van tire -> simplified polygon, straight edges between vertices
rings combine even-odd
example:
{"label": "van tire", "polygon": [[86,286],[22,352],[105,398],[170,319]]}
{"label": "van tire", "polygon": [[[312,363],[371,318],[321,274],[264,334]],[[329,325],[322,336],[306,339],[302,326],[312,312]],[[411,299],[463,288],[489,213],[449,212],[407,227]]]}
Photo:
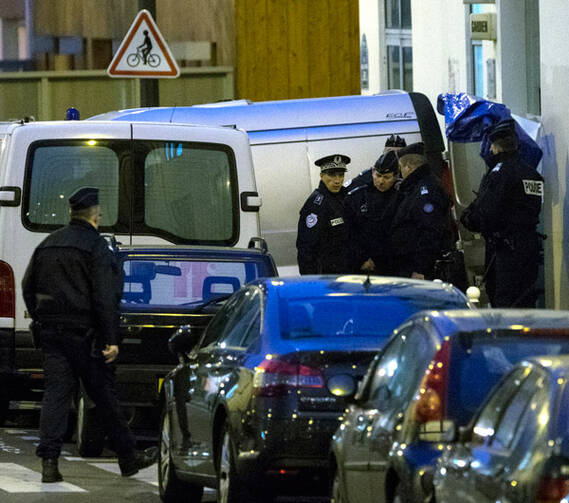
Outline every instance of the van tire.
{"label": "van tire", "polygon": [[97,420],[94,407],[89,407],[88,400],[82,392],[79,397],[77,408],[77,449],[81,457],[100,457],[105,446],[105,435]]}

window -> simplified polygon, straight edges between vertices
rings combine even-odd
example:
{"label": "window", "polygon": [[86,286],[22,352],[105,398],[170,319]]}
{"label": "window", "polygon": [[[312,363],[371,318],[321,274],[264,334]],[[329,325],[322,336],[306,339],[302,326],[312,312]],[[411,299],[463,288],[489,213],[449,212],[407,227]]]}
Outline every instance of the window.
{"label": "window", "polygon": [[387,60],[388,68],[388,85],[390,89],[400,89],[412,91],[413,82],[412,73],[412,43],[411,20],[411,4],[410,0],[386,0],[385,5],[385,11],[386,17],[385,21],[386,29]]}
{"label": "window", "polygon": [[223,335],[219,340],[220,345],[224,347],[238,347],[245,346],[243,341],[252,325],[254,325],[261,310],[260,293],[258,288],[248,288],[241,296],[242,300],[235,306],[230,320],[223,331]]}

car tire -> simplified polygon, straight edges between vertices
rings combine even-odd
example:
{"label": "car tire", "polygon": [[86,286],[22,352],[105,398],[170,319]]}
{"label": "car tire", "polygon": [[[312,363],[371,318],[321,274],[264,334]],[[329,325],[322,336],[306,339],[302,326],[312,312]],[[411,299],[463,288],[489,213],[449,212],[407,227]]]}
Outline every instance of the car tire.
{"label": "car tire", "polygon": [[341,480],[340,474],[338,469],[336,468],[334,472],[333,480],[332,481],[330,499],[330,503],[346,503],[347,499],[345,495],[345,489]]}
{"label": "car tire", "polygon": [[171,453],[171,436],[170,419],[167,411],[164,411],[160,420],[159,443],[158,466],[158,482],[160,498],[166,503],[176,503],[180,502],[199,503],[202,501],[203,493],[203,487],[198,485],[187,483],[180,480],[177,476]]}
{"label": "car tire", "polygon": [[236,450],[234,445],[227,424],[222,430],[218,452],[217,467],[218,474],[217,483],[217,503],[255,503],[268,500],[262,498],[263,494],[255,492],[250,489],[240,480],[236,470],[235,459],[235,454]]}
{"label": "car tire", "polygon": [[82,392],[79,397],[77,408],[77,426],[76,431],[77,435],[77,449],[81,457],[99,457],[104,449],[105,443],[105,435],[101,427],[99,426],[94,407],[89,407],[87,398]]}

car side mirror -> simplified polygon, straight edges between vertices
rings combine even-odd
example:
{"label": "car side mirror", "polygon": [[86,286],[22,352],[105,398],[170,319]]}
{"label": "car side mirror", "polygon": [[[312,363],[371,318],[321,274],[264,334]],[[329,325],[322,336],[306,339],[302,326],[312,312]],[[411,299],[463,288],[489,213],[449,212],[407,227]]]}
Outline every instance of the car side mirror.
{"label": "car side mirror", "polygon": [[185,354],[192,350],[196,346],[199,341],[199,335],[192,333],[191,329],[189,325],[183,325],[168,339],[168,346],[171,353],[178,357],[181,364],[185,361]]}

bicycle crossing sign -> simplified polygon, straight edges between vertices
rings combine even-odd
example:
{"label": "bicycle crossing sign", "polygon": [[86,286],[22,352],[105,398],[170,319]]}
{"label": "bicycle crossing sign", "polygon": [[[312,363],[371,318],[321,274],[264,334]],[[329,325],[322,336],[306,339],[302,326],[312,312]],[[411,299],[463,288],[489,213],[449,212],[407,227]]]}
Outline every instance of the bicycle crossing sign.
{"label": "bicycle crossing sign", "polygon": [[151,15],[147,10],[141,10],[136,17],[114,56],[107,70],[107,74],[111,77],[164,78],[175,78],[179,76],[180,71],[170,50]]}

